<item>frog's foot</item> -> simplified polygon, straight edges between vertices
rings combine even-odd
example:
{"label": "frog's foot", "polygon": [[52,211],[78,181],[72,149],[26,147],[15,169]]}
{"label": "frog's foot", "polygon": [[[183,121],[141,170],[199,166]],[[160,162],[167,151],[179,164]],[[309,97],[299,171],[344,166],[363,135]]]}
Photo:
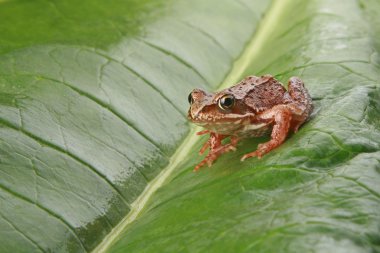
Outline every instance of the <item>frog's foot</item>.
{"label": "frog's foot", "polygon": [[217,156],[213,154],[208,154],[194,169],[193,171],[195,172],[197,171],[206,164],[207,164],[209,168],[212,164],[214,160],[215,161],[217,158]]}
{"label": "frog's foot", "polygon": [[[232,151],[236,151],[236,147],[238,140],[237,138],[231,137],[231,143],[221,146],[218,147],[214,149],[210,150],[210,152],[194,169],[194,171],[197,171],[206,164],[207,164],[209,168],[217,158],[221,155],[228,152]],[[206,145],[208,143],[205,143],[204,148]],[[200,150],[202,151],[203,148]]]}
{"label": "frog's foot", "polygon": [[206,141],[202,147],[199,152],[199,155],[201,155],[208,149],[206,148],[210,148],[211,151],[217,149],[222,146],[222,140],[228,136],[212,133],[208,131],[210,130],[206,130],[204,131],[198,132],[197,135],[201,135],[203,134],[210,133],[210,138]]}
{"label": "frog's foot", "polygon": [[207,164],[209,168],[217,158],[221,155],[230,151],[235,151],[236,149],[235,145],[234,147],[231,143],[223,146],[222,146],[215,150],[211,151],[210,152],[194,169],[194,171],[197,171],[206,164]]}
{"label": "frog's foot", "polygon": [[257,157],[260,159],[265,154],[269,152],[273,149],[279,145],[279,144],[272,143],[272,141],[269,141],[269,142],[261,144],[258,145],[258,149],[255,151],[244,155],[241,159],[241,161],[243,161],[248,158],[253,157]]}

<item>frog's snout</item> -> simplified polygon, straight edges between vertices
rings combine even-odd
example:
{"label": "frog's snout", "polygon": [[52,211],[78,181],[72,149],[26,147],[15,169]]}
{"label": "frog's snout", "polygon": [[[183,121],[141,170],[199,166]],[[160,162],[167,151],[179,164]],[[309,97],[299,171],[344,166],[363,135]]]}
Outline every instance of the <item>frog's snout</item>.
{"label": "frog's snout", "polygon": [[198,115],[199,117],[200,112],[202,109],[202,107],[200,107],[196,104],[192,104],[194,105],[191,105],[188,113],[188,117],[189,119],[194,121],[198,120]]}
{"label": "frog's snout", "polygon": [[207,102],[210,96],[208,93],[201,89],[194,89],[188,96],[188,101],[190,105],[190,107],[188,113],[188,117],[189,119],[194,121],[198,120],[200,113]]}

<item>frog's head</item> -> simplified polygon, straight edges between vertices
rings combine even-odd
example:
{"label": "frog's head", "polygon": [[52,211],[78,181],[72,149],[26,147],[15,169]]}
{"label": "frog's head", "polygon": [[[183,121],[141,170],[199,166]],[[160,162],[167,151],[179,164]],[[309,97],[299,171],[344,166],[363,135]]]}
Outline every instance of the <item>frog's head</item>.
{"label": "frog's head", "polygon": [[190,106],[188,113],[188,119],[194,123],[216,132],[222,132],[220,130],[234,129],[240,126],[243,120],[243,115],[247,113],[248,109],[244,103],[242,96],[234,94],[234,89],[229,88],[216,93],[209,93],[201,89],[195,89],[189,94],[188,99]]}

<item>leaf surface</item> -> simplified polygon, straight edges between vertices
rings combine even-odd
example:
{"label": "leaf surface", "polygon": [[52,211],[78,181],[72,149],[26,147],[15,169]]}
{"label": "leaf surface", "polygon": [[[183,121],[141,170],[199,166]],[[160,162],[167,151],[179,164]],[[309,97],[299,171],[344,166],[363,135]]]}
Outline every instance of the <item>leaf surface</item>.
{"label": "leaf surface", "polygon": [[[0,1],[0,159],[0,252],[351,252],[380,252],[380,118],[379,65],[380,4],[377,0],[340,2],[331,0],[278,0],[269,5],[269,1],[200,1],[80,1],[67,0],[63,1]],[[284,83],[293,75],[301,76],[313,98],[315,109],[312,118],[296,134],[292,134],[284,144],[260,160],[253,158],[241,163],[240,156],[253,150],[268,137],[246,140],[239,145],[237,152],[223,155],[210,169],[206,168],[199,173],[192,173],[192,168],[203,158],[196,155],[206,138],[187,135],[195,131],[186,121],[187,94],[195,87],[213,90],[230,85],[247,75],[273,74]],[[260,20],[260,28],[254,33]]]}
{"label": "leaf surface", "polygon": [[247,140],[239,146],[237,152],[224,155],[210,168],[195,174],[190,172],[194,165],[202,159],[196,155],[206,138],[199,138],[195,145],[191,145],[191,151],[173,171],[162,187],[152,196],[138,217],[117,236],[113,244],[106,252],[359,252],[380,252],[380,240],[380,162],[379,45],[379,14],[380,6],[378,1],[325,1],[275,1],[266,15],[265,20],[226,80],[230,81],[251,74],[273,74],[285,83],[292,75],[300,76],[305,82],[314,100],[315,109],[312,118],[295,134],[291,135],[283,145],[261,159],[250,159],[240,163],[240,156],[257,148],[257,144],[266,141],[269,137]]}
{"label": "leaf surface", "polygon": [[268,6],[268,1],[165,1],[118,0],[106,1],[0,1],[0,233],[0,252],[88,252],[93,250],[128,214],[138,196],[169,162],[172,156],[190,130],[186,118],[187,94],[196,86],[213,90],[229,72],[234,61],[238,57],[253,34],[262,14]]}

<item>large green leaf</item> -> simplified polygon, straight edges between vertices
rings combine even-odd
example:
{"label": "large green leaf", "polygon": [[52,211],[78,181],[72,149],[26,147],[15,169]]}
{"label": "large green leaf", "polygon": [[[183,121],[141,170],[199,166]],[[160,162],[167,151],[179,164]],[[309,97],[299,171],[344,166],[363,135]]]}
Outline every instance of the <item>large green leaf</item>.
{"label": "large green leaf", "polygon": [[[377,0],[359,1],[275,1],[269,8],[258,32],[253,37],[253,32],[269,2],[260,1],[203,1],[130,0],[126,1],[0,1],[0,132],[0,252],[78,252],[95,250],[102,252],[380,252],[380,130],[379,61],[380,4]],[[192,174],[192,167],[202,159],[196,155],[204,139],[191,134],[181,143],[190,130],[186,121],[187,93],[196,86],[214,90],[221,83],[228,86],[247,74],[273,73],[284,82],[292,75],[301,75],[312,95],[316,109],[312,119],[283,145],[260,160],[250,159],[241,164],[239,158],[269,137],[243,141],[236,153],[226,154],[210,168]]]}
{"label": "large green leaf", "polygon": [[129,212],[135,200],[149,183],[168,163],[171,156],[189,131],[186,115],[188,92],[196,86],[210,89],[220,83],[229,72],[233,63],[253,34],[257,24],[269,3],[258,1],[169,1],[165,0],[59,1],[21,1],[0,1],[0,220],[0,252],[86,252],[95,248]]}
{"label": "large green leaf", "polygon": [[211,167],[195,174],[189,171],[201,159],[196,156],[204,138],[194,145],[185,143],[184,148],[190,148],[190,155],[178,155],[179,165],[174,167],[161,188],[153,195],[139,215],[131,221],[127,221],[113,237],[114,241],[106,252],[380,252],[380,146],[379,27],[380,1],[374,1],[303,1],[294,1],[276,1],[271,7],[264,22],[227,80],[231,81],[253,73],[259,74],[272,73],[285,82],[290,76],[297,75],[303,78],[314,99],[315,111],[311,120],[296,134],[290,137],[286,143],[260,160],[251,159],[241,163],[238,158],[255,148],[257,144],[267,139],[247,140],[241,145],[236,153],[225,155]]}

